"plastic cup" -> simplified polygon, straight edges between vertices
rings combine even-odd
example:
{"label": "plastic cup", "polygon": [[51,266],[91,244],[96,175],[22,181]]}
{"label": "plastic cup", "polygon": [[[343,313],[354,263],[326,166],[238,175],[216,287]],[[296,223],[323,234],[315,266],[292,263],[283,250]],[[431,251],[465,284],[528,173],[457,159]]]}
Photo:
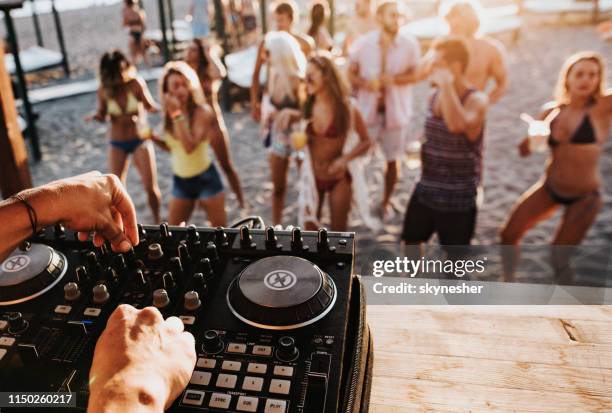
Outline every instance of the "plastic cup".
{"label": "plastic cup", "polygon": [[307,141],[307,135],[304,131],[298,130],[297,131],[293,131],[290,136],[291,140],[292,147],[297,151],[300,151],[304,149],[306,145]]}
{"label": "plastic cup", "polygon": [[544,152],[547,147],[547,140],[551,132],[550,129],[550,123],[545,121],[538,120],[534,120],[529,123],[528,133],[530,152]]}

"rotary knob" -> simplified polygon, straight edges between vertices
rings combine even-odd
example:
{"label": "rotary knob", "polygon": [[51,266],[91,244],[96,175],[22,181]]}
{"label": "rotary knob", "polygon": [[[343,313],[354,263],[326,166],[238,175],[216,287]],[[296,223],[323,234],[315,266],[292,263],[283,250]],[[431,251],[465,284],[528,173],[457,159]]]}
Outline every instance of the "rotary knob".
{"label": "rotary knob", "polygon": [[162,309],[166,307],[170,304],[170,299],[166,290],[164,289],[158,289],[154,291],[153,296],[153,304],[156,308],[161,309]]}
{"label": "rotary knob", "polygon": [[300,227],[296,227],[292,229],[291,236],[291,249],[294,250],[301,251],[302,249],[306,250],[308,248],[307,247],[303,245],[303,241]]}
{"label": "rotary knob", "polygon": [[242,248],[248,249],[255,248],[257,244],[253,242],[252,239],[249,228],[245,225],[241,226],[239,231],[240,237],[240,244]]}
{"label": "rotary knob", "polygon": [[201,301],[199,297],[199,294],[195,291],[189,291],[185,293],[184,298],[184,306],[187,311],[194,311],[201,307]]}
{"label": "rotary knob", "polygon": [[157,260],[163,257],[163,251],[161,245],[158,243],[154,243],[148,246],[148,253],[147,255],[150,260]]}
{"label": "rotary knob", "polygon": [[214,236],[214,242],[217,246],[222,247],[227,246],[228,244],[227,239],[227,235],[224,228],[222,227],[218,227],[215,229]]}
{"label": "rotary knob", "polygon": [[14,333],[20,333],[24,331],[28,328],[28,323],[20,312],[14,312],[9,315],[8,320],[9,328],[9,332]]}
{"label": "rotary knob", "polygon": [[206,254],[208,258],[209,258],[211,262],[216,263],[219,258],[218,252],[215,243],[211,242],[209,242],[206,247]]}
{"label": "rotary knob", "polygon": [[275,249],[279,248],[279,246],[277,242],[277,238],[275,234],[274,228],[272,226],[268,226],[265,231],[265,245],[266,249]]}
{"label": "rotary knob", "polygon": [[74,301],[78,299],[81,295],[81,293],[78,284],[74,282],[70,282],[64,285],[64,299],[67,301]]}
{"label": "rotary knob", "polygon": [[223,342],[217,332],[213,330],[207,330],[204,334],[202,347],[205,353],[214,354],[221,352],[223,349]]}
{"label": "rotary knob", "polygon": [[284,336],[279,339],[278,344],[276,355],[279,360],[287,362],[292,361],[296,359],[299,353],[296,347],[295,341],[292,337],[288,336]]}
{"label": "rotary knob", "polygon": [[109,299],[110,295],[106,286],[107,285],[101,284],[97,284],[97,285],[93,287],[93,302],[98,305],[106,303]]}
{"label": "rotary knob", "polygon": [[140,241],[144,240],[145,239],[147,234],[146,230],[141,224],[137,224],[138,233]]}
{"label": "rotary knob", "polygon": [[162,239],[162,240],[167,241],[172,237],[172,232],[170,231],[168,223],[162,223],[160,226],[160,235]]}

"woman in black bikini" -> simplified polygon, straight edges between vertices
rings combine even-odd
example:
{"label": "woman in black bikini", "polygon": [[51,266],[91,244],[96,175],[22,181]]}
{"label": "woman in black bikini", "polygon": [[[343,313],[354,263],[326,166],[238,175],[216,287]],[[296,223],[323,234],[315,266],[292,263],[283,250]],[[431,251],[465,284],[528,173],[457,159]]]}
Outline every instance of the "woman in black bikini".
{"label": "woman in black bikini", "polygon": [[[346,231],[352,198],[352,187],[351,176],[348,170],[348,162],[368,152],[371,143],[367,130],[359,110],[350,103],[350,91],[347,81],[342,76],[328,53],[323,52],[309,58],[306,73],[306,87],[308,96],[303,115],[307,121],[308,144],[319,202],[317,217],[320,221],[322,205],[325,195],[329,193],[329,203],[331,215],[331,229],[335,231]],[[280,116],[279,123],[289,116],[293,122],[302,116],[302,112],[292,109],[286,109]],[[349,133],[358,134],[359,141],[347,154],[344,149]],[[306,225],[308,230],[316,229]]]}
{"label": "woman in black bikini", "polygon": [[85,119],[89,121],[94,120],[104,122],[108,116],[110,120],[109,171],[118,176],[125,185],[129,158],[131,154],[142,180],[144,188],[147,193],[149,205],[151,209],[154,224],[160,222],[160,192],[157,182],[156,162],[154,149],[150,141],[151,131],[147,124],[143,125],[144,109],[152,113],[159,111],[145,83],[137,78],[135,69],[122,52],[115,50],[104,53],[100,62],[100,80],[101,84],[98,90],[98,108],[96,112]]}
{"label": "woman in black bikini", "polygon": [[130,59],[137,65],[142,57],[144,62],[148,67],[148,62],[146,52],[145,42],[143,38],[143,34],[145,29],[146,15],[144,10],[140,6],[140,0],[125,0],[124,6],[122,14],[123,18],[123,25],[128,31],[130,37],[129,44]]}
{"label": "woman in black bikini", "polygon": [[240,179],[232,161],[230,150],[230,140],[219,103],[218,94],[221,82],[227,73],[225,68],[221,62],[211,49],[211,46],[207,44],[201,39],[194,39],[187,49],[185,60],[189,65],[197,74],[200,81],[206,102],[210,104],[216,115],[223,139],[217,139],[210,141],[220,166],[223,170],[227,178],[228,182],[236,196],[240,209],[245,209],[245,204]]}
{"label": "woman in black bikini", "polygon": [[[603,58],[597,53],[583,52],[572,56],[565,63],[560,74],[555,101],[546,105],[539,119],[544,119],[554,110],[559,111],[550,126],[551,132],[548,141],[551,153],[544,177],[520,197],[501,233],[502,244],[517,245],[525,233],[539,222],[548,218],[561,206],[565,209],[561,223],[553,239],[553,245],[576,245],[581,243],[602,205],[601,197],[599,193],[600,181],[598,162],[602,152],[604,143],[608,135],[612,118],[612,90],[605,91],[605,66]],[[528,137],[519,146],[521,157],[530,154]],[[510,272],[514,269],[506,267]]]}

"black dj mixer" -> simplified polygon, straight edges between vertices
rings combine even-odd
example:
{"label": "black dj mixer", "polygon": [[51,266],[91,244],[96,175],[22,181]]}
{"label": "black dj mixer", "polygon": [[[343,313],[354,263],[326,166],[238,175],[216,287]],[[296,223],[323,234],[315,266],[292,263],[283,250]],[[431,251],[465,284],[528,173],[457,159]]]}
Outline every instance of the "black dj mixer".
{"label": "black dj mixer", "polygon": [[155,305],[165,317],[178,316],[196,339],[197,364],[188,386],[168,411],[175,412],[222,411],[272,413],[299,412],[338,412],[346,403],[345,389],[350,387],[351,355],[354,345],[349,342],[349,308],[353,285],[354,238],[352,233],[303,232],[298,228],[288,231],[242,227],[238,229],[182,227],[139,226],[140,244],[128,253],[113,253],[107,244],[97,249],[91,242],[80,242],[60,225],[45,229],[12,253],[0,266],[0,392],[69,392],[75,395],[78,407],[65,410],[85,410],[88,398],[88,375],[95,344],[113,310],[123,302],[139,308]]}

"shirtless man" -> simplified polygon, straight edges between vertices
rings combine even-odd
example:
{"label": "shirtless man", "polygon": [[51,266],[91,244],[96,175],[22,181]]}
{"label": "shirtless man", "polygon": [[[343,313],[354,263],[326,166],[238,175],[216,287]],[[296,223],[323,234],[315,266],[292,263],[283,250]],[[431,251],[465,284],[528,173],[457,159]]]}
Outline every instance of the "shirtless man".
{"label": "shirtless man", "polygon": [[481,91],[485,91],[491,79],[495,85],[487,92],[490,104],[496,103],[506,92],[508,82],[505,61],[505,49],[501,42],[488,37],[475,36],[480,24],[480,20],[473,1],[465,0],[460,0],[454,2],[443,15],[448,23],[450,30],[450,35],[461,38],[467,46],[470,58],[465,77],[470,84]]}
{"label": "shirtless man", "polygon": [[346,35],[343,46],[343,54],[348,55],[349,48],[356,38],[364,34],[377,29],[378,28],[375,16],[372,7],[372,0],[356,0],[356,14],[350,18],[347,27]]}
{"label": "shirtless man", "polygon": [[[282,0],[274,7],[274,14],[276,22],[276,27],[278,31],[285,31],[292,35],[298,42],[305,56],[308,56],[314,49],[314,40],[308,35],[298,32],[293,29],[294,23],[299,15],[297,5],[290,0]],[[259,47],[251,84],[251,88],[250,92],[252,117],[255,121],[259,122],[261,117],[260,87],[260,74],[261,68],[265,60],[266,53],[263,39]]]}

